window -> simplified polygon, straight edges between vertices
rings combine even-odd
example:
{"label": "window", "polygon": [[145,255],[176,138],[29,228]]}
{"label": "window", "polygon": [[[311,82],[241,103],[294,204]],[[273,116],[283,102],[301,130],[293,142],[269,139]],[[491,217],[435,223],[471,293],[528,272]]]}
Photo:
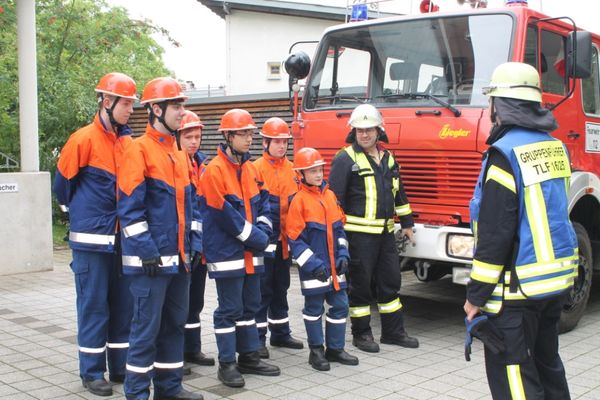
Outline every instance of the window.
{"label": "window", "polygon": [[564,58],[565,38],[553,32],[542,30],[541,35],[541,54],[540,54],[542,87],[544,92],[562,95],[566,95],[566,81],[564,65]]}
{"label": "window", "polygon": [[317,94],[314,98],[315,104],[321,107],[350,102],[354,102],[367,98],[368,83],[371,58],[370,53],[362,50],[337,46],[329,46],[324,64],[322,69],[317,75],[313,77],[310,88],[311,92]]}
{"label": "window", "polygon": [[281,79],[281,63],[279,62],[267,62],[267,79],[272,80],[277,80]]}
{"label": "window", "polygon": [[589,114],[600,115],[600,75],[598,55],[598,49],[595,47],[592,48],[592,73],[590,77],[582,80],[583,104],[584,113]]}
{"label": "window", "polygon": [[513,18],[506,14],[485,14],[483,15],[441,17],[434,15],[427,18],[359,25],[348,24],[347,28],[333,30],[326,35],[316,54],[304,99],[304,105],[307,110],[325,108],[352,108],[359,104],[367,102],[379,107],[439,107],[439,103],[430,97],[438,97],[449,103],[476,106],[487,106],[489,100],[482,93],[482,88],[488,85],[492,72],[497,65],[508,60],[511,48]]}

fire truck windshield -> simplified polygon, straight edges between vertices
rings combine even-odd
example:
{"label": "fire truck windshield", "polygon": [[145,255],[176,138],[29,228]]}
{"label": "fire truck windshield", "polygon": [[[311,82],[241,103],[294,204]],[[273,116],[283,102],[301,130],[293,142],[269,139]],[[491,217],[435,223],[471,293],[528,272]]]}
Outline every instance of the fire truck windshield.
{"label": "fire truck windshield", "polygon": [[304,105],[307,110],[331,108],[351,108],[360,103],[369,103],[382,107],[438,107],[442,104],[450,107],[454,105],[487,106],[487,99],[482,93],[482,87],[488,85],[493,69],[499,64],[508,60],[511,49],[514,22],[511,14],[476,14],[478,15],[437,16],[407,20],[356,25],[329,32],[323,39],[314,61],[304,98]]}

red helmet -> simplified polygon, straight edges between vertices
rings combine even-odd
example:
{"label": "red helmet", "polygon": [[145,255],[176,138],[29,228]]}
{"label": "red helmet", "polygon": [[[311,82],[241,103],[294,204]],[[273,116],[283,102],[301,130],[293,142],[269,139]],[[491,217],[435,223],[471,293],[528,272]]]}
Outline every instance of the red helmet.
{"label": "red helmet", "polygon": [[188,98],[184,93],[179,83],[174,79],[170,77],[159,77],[161,78],[156,78],[148,82],[144,88],[140,104],[157,103],[172,100],[187,100]]}
{"label": "red helmet", "polygon": [[260,135],[266,138],[277,139],[287,139],[292,138],[288,125],[283,119],[276,117],[272,117],[267,120],[263,125]]}
{"label": "red helmet", "polygon": [[296,170],[302,170],[307,169],[318,166],[325,165],[326,163],[320,154],[315,148],[306,147],[301,149],[295,154],[294,158],[293,169]]}
{"label": "red helmet", "polygon": [[224,114],[221,119],[220,125],[217,131],[232,131],[250,129],[256,129],[256,125],[251,116],[246,110],[238,109],[231,109]]}
{"label": "red helmet", "polygon": [[189,110],[185,110],[184,115],[182,118],[180,128],[177,130],[181,132],[181,131],[192,128],[205,128],[197,114]]}
{"label": "red helmet", "polygon": [[137,88],[133,79],[127,75],[117,72],[105,74],[101,79],[95,89],[95,92],[119,97],[129,99],[137,100],[136,92]]}

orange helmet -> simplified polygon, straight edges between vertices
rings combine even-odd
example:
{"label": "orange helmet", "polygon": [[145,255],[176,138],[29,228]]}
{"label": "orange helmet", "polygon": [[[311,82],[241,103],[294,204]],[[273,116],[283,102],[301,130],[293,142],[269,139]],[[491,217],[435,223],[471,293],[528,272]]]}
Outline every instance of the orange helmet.
{"label": "orange helmet", "polygon": [[312,168],[318,166],[325,165],[326,163],[320,154],[316,149],[308,147],[304,147],[297,152],[294,157],[293,170],[302,170]]}
{"label": "orange helmet", "polygon": [[194,128],[204,128],[204,126],[201,121],[197,114],[189,110],[185,110],[184,116],[182,118],[180,128],[177,130],[180,131],[180,132],[187,129]]}
{"label": "orange helmet", "polygon": [[256,125],[251,116],[246,110],[238,109],[231,109],[224,114],[221,119],[220,125],[217,131],[232,131],[250,129],[256,129]]}
{"label": "orange helmet", "polygon": [[283,119],[276,117],[272,117],[267,120],[263,125],[260,135],[266,138],[275,139],[287,139],[292,138],[288,125]]}
{"label": "orange helmet", "polygon": [[137,88],[133,79],[127,75],[117,72],[107,74],[102,77],[95,88],[95,92],[130,99],[137,100],[136,92]]}
{"label": "orange helmet", "polygon": [[187,100],[188,98],[184,93],[179,83],[174,79],[170,77],[159,77],[161,78],[156,78],[148,82],[144,88],[140,104],[154,103],[158,103],[170,100]]}

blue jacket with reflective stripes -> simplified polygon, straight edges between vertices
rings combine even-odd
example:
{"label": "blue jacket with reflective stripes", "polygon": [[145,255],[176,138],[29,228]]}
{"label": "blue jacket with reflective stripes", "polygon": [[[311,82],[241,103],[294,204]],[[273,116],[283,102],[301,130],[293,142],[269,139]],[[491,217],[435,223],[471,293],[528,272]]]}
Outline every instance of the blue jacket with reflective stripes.
{"label": "blue jacket with reflective stripes", "polygon": [[180,259],[188,260],[192,247],[190,235],[195,196],[190,178],[191,166],[187,154],[175,148],[175,137],[160,132],[148,125],[145,134],[136,140],[127,148],[123,165],[118,179],[119,189],[119,196],[117,208],[122,228],[123,273],[128,274],[143,274],[142,261],[160,256],[162,261],[161,274],[174,274],[180,271]]}
{"label": "blue jacket with reflective stripes", "polygon": [[124,150],[131,141],[129,128],[123,130],[118,136],[107,130],[97,113],[93,122],[72,134],[61,151],[54,182],[53,190],[62,209],[69,212],[70,225],[69,244],[72,249],[100,252],[113,252],[117,227],[116,197],[117,191],[116,177]]}
{"label": "blue jacket with reflective stripes", "polygon": [[[299,267],[302,295],[310,295],[337,290],[344,290],[347,286],[345,273],[337,276],[336,265],[340,258],[349,259],[348,244],[344,228],[345,216],[337,201],[334,193],[329,188],[324,181],[320,187],[310,186],[301,183],[300,189],[290,200],[287,223],[287,232],[292,254]],[[324,267],[330,276],[326,283],[314,278],[314,273]]]}
{"label": "blue jacket with reflective stripes", "polygon": [[272,223],[270,216],[269,195],[260,171],[250,161],[250,153],[245,153],[241,158],[240,163],[235,162],[227,153],[227,146],[222,144],[218,148],[218,153],[206,167],[200,181],[205,204],[202,209],[203,237],[203,249],[210,278],[222,278],[241,277],[247,274],[262,273],[264,269],[264,252],[269,244],[269,238],[272,233]]}

